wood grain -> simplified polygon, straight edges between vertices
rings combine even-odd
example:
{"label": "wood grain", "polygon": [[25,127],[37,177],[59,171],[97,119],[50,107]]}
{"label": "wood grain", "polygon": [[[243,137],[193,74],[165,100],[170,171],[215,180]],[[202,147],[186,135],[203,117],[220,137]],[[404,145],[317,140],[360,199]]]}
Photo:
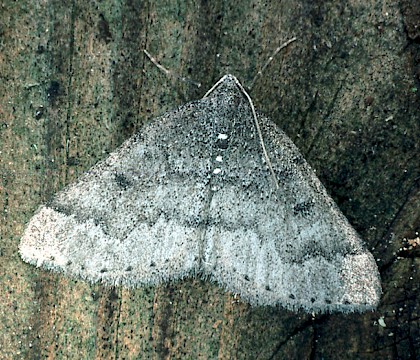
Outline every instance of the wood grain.
{"label": "wood grain", "polygon": [[[285,358],[340,359],[407,359],[420,357],[418,310],[419,258],[416,250],[400,252],[405,238],[414,239],[419,228],[419,44],[407,37],[398,1],[309,2],[217,1],[206,2],[75,1],[2,1],[0,5],[0,284],[0,359],[145,359],[281,359]],[[384,292],[380,308],[372,313],[313,317],[276,308],[251,308],[216,286],[200,279],[190,279],[156,288],[111,289],[65,278],[22,263],[16,251],[24,226],[39,205],[117,147],[147,121],[184,102],[200,98],[225,72],[235,74],[246,86],[278,45],[295,35],[299,39],[278,55],[251,91],[256,107],[272,119],[292,138],[346,216],[368,244],[380,266]],[[201,88],[168,79],[143,54],[145,47],[167,68],[202,83]],[[387,327],[377,324],[382,315]]]}

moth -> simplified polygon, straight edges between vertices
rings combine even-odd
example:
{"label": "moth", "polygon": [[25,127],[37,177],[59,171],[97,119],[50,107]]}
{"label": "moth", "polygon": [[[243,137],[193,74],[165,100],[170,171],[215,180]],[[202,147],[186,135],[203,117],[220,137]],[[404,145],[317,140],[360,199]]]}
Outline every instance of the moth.
{"label": "moth", "polygon": [[376,308],[381,292],[379,272],[373,257],[291,140],[268,118],[255,111],[251,99],[239,81],[232,75],[226,75],[200,100],[189,103],[150,122],[106,159],[87,171],[79,180],[65,188],[45,205],[41,206],[29,222],[22,237],[19,249],[22,259],[30,264],[106,285],[135,287],[165,282],[191,276],[202,276],[237,294],[252,305],[280,305],[293,311],[322,312],[361,312]]}

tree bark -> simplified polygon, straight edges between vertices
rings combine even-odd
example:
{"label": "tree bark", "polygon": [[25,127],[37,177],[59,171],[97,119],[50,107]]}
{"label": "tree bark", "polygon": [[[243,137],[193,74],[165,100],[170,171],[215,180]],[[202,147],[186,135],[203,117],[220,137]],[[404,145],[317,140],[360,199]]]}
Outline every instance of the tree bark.
{"label": "tree bark", "polygon": [[[110,359],[160,358],[223,359],[412,359],[420,357],[418,300],[419,294],[419,142],[420,135],[419,110],[420,57],[419,44],[419,3],[415,1],[272,1],[145,2],[137,1],[2,1],[0,12],[0,203],[1,214],[0,273],[0,357],[7,359],[63,358]],[[197,279],[138,289],[108,288],[52,274],[23,263],[17,252],[21,233],[37,207],[104,157],[148,121],[185,102],[198,99],[223,75],[231,72],[247,86],[278,45],[295,36],[298,40],[276,55],[250,93],[257,108],[279,125],[293,140],[374,255],[382,274],[383,294],[379,309],[368,314],[298,315],[282,308],[250,307],[216,285]],[[169,70],[202,83],[200,89],[165,75],[144,56],[143,49],[147,49]]]}

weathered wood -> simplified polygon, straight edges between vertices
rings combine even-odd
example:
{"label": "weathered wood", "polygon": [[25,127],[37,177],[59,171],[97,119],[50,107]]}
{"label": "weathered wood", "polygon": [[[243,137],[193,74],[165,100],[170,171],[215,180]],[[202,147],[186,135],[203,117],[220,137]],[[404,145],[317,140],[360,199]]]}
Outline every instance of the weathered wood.
{"label": "weathered wood", "polygon": [[[207,2],[73,1],[2,1],[0,9],[0,256],[0,359],[72,358],[198,358],[281,359],[285,358],[372,359],[406,359],[420,357],[418,311],[419,255],[403,238],[414,239],[419,228],[419,50],[415,28],[416,4],[407,1],[402,13],[398,1],[313,2],[211,1]],[[187,101],[200,98],[211,85],[225,73],[233,73],[246,85],[278,45],[295,35],[298,39],[273,61],[251,92],[256,107],[276,122],[293,139],[347,217],[363,237],[380,265],[384,291],[381,307],[374,313],[320,316],[291,313],[280,308],[251,308],[216,286],[195,278],[157,288],[109,289],[38,270],[20,260],[16,250],[25,224],[38,206],[120,144],[148,120]],[[202,83],[201,88],[168,79],[142,54],[145,47],[166,67]],[[378,318],[383,317],[387,327],[379,326]]]}

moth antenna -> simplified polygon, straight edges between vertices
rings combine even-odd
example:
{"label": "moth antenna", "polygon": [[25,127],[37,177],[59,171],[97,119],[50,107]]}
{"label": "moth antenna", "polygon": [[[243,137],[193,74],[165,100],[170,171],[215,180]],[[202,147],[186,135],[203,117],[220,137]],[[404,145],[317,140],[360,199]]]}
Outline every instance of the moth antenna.
{"label": "moth antenna", "polygon": [[189,83],[199,88],[201,87],[201,83],[193,80],[189,78],[178,75],[169,70],[159,63],[156,58],[151,55],[145,48],[144,50],[143,50],[145,54],[154,65],[169,77],[173,77],[183,82]]}
{"label": "moth antenna", "polygon": [[254,77],[250,85],[249,87],[248,85],[248,90],[251,90],[253,87],[256,81],[263,73],[267,67],[272,61],[277,54],[284,48],[286,47],[293,42],[297,40],[297,39],[298,38],[294,37],[284,43],[278,47],[268,59],[261,69],[260,69]]}
{"label": "moth antenna", "polygon": [[[273,178],[276,187],[278,190],[279,185],[270,159],[267,152],[257,117],[254,105],[251,98],[245,89],[235,76],[233,77],[236,84],[247,99],[250,105],[253,116],[257,130],[263,152],[265,158]],[[168,76],[172,75],[172,72],[163,66],[145,49],[143,51],[153,64],[154,64],[163,72]],[[292,38],[287,42],[277,48],[275,52],[259,73],[261,73],[265,68],[268,64],[279,51],[290,43],[296,40],[296,38]],[[225,77],[223,77],[208,91],[207,91],[203,98],[207,97],[222,81],[224,81]],[[182,81],[188,81],[183,77],[177,76],[178,79]],[[196,82],[191,82],[200,88],[201,84]]]}
{"label": "moth antenna", "polygon": [[[235,83],[241,91],[245,96],[250,105],[255,124],[260,142],[263,151],[264,157],[266,161],[274,181],[277,190],[279,187],[278,181],[277,179],[270,159],[266,150],[265,144],[260,127],[256,113],[254,105],[250,96],[242,85],[239,81],[235,76],[229,75],[234,79]],[[207,97],[219,84],[225,80],[226,76],[230,76],[225,74],[203,97],[203,98]]]}
{"label": "moth antenna", "polygon": [[275,184],[277,190],[279,187],[278,181],[277,179],[270,159],[266,150],[265,144],[260,127],[257,117],[254,105],[251,98],[242,85],[235,77],[235,79],[234,77],[235,82],[247,99],[250,105],[253,116],[257,130],[264,156],[266,160],[267,164],[269,168]]}

